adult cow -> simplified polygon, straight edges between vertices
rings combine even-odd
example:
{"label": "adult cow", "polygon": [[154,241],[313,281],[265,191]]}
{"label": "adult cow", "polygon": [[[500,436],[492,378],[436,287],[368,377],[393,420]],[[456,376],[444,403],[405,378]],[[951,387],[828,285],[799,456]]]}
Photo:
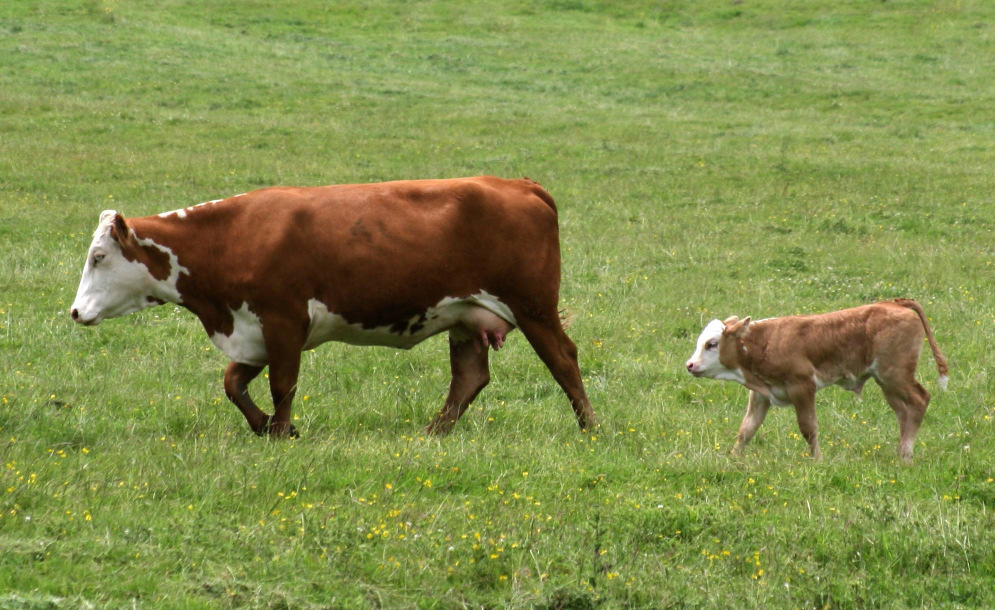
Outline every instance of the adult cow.
{"label": "adult cow", "polygon": [[[447,400],[427,431],[446,434],[489,380],[488,347],[501,348],[507,333],[518,326],[569,398],[582,430],[598,425],[579,374],[576,347],[564,332],[558,312],[560,270],[557,213],[552,197],[536,181],[481,177],[313,187],[273,187],[153,216],[126,219],[111,209],[101,213],[70,316],[85,326],[165,302],[177,303],[197,315],[211,339],[231,360],[224,377],[225,391],[256,434],[297,435],[290,418],[302,351],[330,341],[408,349],[439,332],[449,331],[452,379]],[[246,387],[268,365],[274,413],[270,418],[254,403]]]}

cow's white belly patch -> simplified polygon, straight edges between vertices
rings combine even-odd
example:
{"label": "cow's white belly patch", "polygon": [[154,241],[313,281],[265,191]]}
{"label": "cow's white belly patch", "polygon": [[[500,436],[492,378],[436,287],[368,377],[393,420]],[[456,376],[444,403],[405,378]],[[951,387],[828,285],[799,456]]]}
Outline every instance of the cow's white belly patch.
{"label": "cow's white belly patch", "polygon": [[403,325],[405,329],[396,333],[398,325],[364,328],[361,324],[348,322],[340,315],[329,311],[326,305],[317,299],[308,300],[308,310],[311,322],[304,349],[309,349],[328,341],[337,341],[355,345],[374,345],[408,349],[434,335],[458,325],[464,320],[469,320],[475,309],[478,313],[482,307],[509,323],[512,327],[516,326],[515,319],[509,308],[492,295],[484,292],[464,298],[446,297],[422,314],[413,316]]}
{"label": "cow's white belly patch", "polygon": [[[303,349],[310,349],[331,340],[356,345],[371,345],[410,349],[427,338],[465,322],[469,325],[481,324],[482,307],[488,311],[484,316],[496,316],[512,327],[516,326],[511,310],[494,296],[484,293],[463,298],[446,297],[422,314],[414,316],[404,324],[404,330],[397,333],[398,324],[367,329],[358,323],[350,323],[340,315],[329,311],[325,304],[315,298],[308,301],[309,329]],[[229,335],[216,332],[210,336],[213,343],[233,361],[259,366],[267,365],[268,361],[260,319],[249,307],[246,302],[237,310],[230,310],[233,318],[233,332]]]}
{"label": "cow's white belly patch", "polygon": [[232,335],[217,333],[211,335],[212,342],[232,360],[237,362],[259,366],[264,365],[268,363],[260,319],[250,310],[247,303],[243,303],[240,309],[231,311],[234,322]]}

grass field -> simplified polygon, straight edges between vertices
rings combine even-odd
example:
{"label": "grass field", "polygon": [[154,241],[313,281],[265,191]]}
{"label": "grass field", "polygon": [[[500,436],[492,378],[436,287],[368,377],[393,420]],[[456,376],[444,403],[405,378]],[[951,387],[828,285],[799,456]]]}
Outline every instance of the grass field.
{"label": "grass field", "polygon": [[[0,20],[0,608],[169,607],[605,608],[732,607],[834,608],[995,607],[995,393],[989,370],[995,337],[995,78],[995,7],[982,0],[690,1],[513,0],[505,2],[198,2],[6,0]],[[601,429],[582,435],[561,391],[518,332],[492,361],[492,381],[449,438],[426,438],[422,431],[444,399],[449,373],[446,338],[437,337],[409,352],[328,344],[305,355],[294,416],[300,440],[273,441],[253,436],[220,387],[226,361],[188,312],[168,306],[78,329],[67,316],[99,211],[109,207],[137,217],[274,184],[304,185],[486,174],[540,180],[558,201],[564,264],[561,298],[577,319],[570,330]],[[950,389],[941,393],[928,349],[920,361],[920,380],[934,394],[910,467],[897,459],[898,424],[875,386],[860,401],[837,387],[817,397],[823,461],[810,461],[790,410],[773,411],[742,459],[728,456],[747,396],[739,385],[693,379],[683,369],[700,329],[713,317],[821,312],[901,295],[921,301],[951,368]]]}

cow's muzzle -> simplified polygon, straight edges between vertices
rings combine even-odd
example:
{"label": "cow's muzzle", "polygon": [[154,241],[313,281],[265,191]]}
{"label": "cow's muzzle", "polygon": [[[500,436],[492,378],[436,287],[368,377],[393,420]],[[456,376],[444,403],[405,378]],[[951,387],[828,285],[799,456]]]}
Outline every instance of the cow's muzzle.
{"label": "cow's muzzle", "polygon": [[77,308],[72,308],[70,312],[71,318],[76,322],[85,326],[90,326],[94,325],[99,322],[99,318],[95,318],[90,320],[86,320],[82,318]]}

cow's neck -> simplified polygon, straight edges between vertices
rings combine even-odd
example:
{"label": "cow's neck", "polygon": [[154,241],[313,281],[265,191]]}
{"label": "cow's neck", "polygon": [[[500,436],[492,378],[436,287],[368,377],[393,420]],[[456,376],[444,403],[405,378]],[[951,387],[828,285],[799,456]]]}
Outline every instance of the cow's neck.
{"label": "cow's neck", "polygon": [[161,300],[189,307],[192,295],[191,288],[196,283],[191,280],[198,277],[198,283],[212,279],[205,277],[206,270],[201,259],[197,252],[198,245],[209,241],[209,237],[197,230],[197,219],[191,215],[183,218],[173,215],[168,216],[153,216],[131,219],[129,223],[139,244],[152,261],[150,271],[156,279],[169,278],[155,296]]}
{"label": "cow's neck", "polygon": [[210,336],[216,333],[231,335],[234,328],[233,310],[238,309],[246,297],[238,294],[230,285],[231,261],[224,261],[218,254],[226,240],[234,238],[227,229],[229,225],[221,215],[231,213],[227,210],[206,207],[185,215],[167,214],[136,219],[133,226],[137,235],[152,241],[160,248],[164,248],[174,255],[181,269],[176,281],[177,299],[165,299],[184,307],[198,317]]}

